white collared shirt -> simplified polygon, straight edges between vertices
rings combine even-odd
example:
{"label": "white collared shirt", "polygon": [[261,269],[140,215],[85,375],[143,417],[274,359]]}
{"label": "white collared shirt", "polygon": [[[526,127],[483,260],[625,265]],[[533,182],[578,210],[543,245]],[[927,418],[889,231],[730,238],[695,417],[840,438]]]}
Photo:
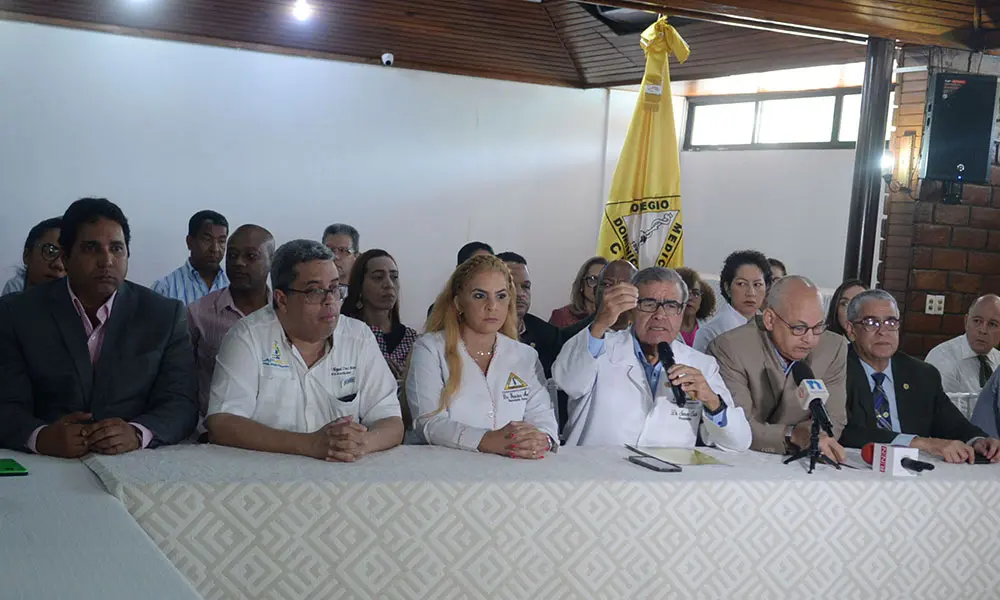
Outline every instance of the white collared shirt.
{"label": "white collared shirt", "polygon": [[746,324],[749,321],[726,301],[722,306],[714,317],[698,329],[692,347],[699,352],[703,353],[707,351],[708,345],[717,337],[731,330]]}
{"label": "white collared shirt", "polygon": [[723,380],[716,360],[675,340],[671,345],[676,363],[698,369],[712,390],[725,404],[725,425],[721,426],[703,413],[703,404],[689,399],[681,406],[677,406],[668,377],[660,376],[653,391],[635,351],[632,329],[615,332],[608,331],[603,338],[603,349],[594,357],[589,328],[583,330],[566,343],[553,366],[553,379],[569,396],[566,438],[569,445],[620,446],[627,443],[648,446],[694,448],[699,432],[705,443],[732,450],[746,451],[752,442],[752,433],[743,409],[737,406]]}
{"label": "white collared shirt", "polygon": [[469,354],[463,342],[459,340],[459,355],[462,367],[461,382],[447,409],[439,411],[441,394],[450,373],[445,360],[445,342],[443,333],[435,332],[420,336],[412,348],[406,386],[406,395],[414,420],[414,429],[429,444],[476,451],[485,433],[502,428],[512,421],[526,421],[554,440],[558,440],[558,430],[552,400],[537,352],[529,346],[498,333],[494,355],[485,376]]}
{"label": "white collared shirt", "polygon": [[382,356],[372,331],[360,321],[341,315],[333,332],[331,349],[310,368],[289,340],[271,306],[266,306],[236,323],[225,336],[216,359],[207,414],[227,413],[247,418],[275,429],[309,434],[342,417],[351,416],[367,427],[382,419],[401,416],[396,381]]}
{"label": "white collared shirt", "polygon": [[[946,393],[981,393],[982,387],[979,382],[980,363],[975,352],[968,344],[967,338],[964,334],[936,346],[927,355],[925,361],[937,368],[941,375],[943,388]],[[989,363],[995,372],[1000,362],[1000,351],[994,348],[986,355]]]}

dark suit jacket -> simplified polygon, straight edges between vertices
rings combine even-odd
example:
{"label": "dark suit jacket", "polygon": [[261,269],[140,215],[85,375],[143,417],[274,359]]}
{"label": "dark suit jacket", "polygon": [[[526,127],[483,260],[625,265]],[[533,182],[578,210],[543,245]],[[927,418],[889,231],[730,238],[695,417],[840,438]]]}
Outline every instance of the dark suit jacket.
{"label": "dark suit jacket", "polygon": [[[931,365],[897,351],[891,360],[895,394],[900,427],[903,433],[925,437],[958,440],[965,442],[974,437],[986,435],[982,430],[969,422],[948,398],[943,388],[939,372]],[[874,397],[860,360],[852,345],[849,351],[847,365],[847,404],[848,420],[840,439],[843,446],[859,448],[868,443],[891,443],[897,434],[877,427],[874,410]]]}
{"label": "dark suit jacket", "polygon": [[145,426],[155,435],[152,445],[175,443],[189,436],[197,425],[198,408],[194,359],[186,324],[186,310],[180,302],[162,296],[134,283],[124,282],[115,299],[98,361],[92,366],[82,321],[72,304],[66,279],[33,287],[23,293],[0,298],[0,446],[23,451],[32,431],[76,411],[91,412],[96,420],[116,417]]}
{"label": "dark suit jacket", "polygon": [[[531,314],[526,314],[524,318],[525,332],[520,338],[521,342],[529,345],[537,351],[546,377],[551,379],[551,368],[562,347],[563,339],[560,334],[560,329],[541,319]],[[558,407],[557,414],[558,427],[561,433],[567,417],[567,396],[560,391],[557,396]]]}

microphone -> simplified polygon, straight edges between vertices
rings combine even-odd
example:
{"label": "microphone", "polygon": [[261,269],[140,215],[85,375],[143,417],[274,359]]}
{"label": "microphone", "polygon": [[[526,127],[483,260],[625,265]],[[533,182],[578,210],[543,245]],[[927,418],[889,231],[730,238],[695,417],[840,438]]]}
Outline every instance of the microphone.
{"label": "microphone", "polygon": [[[674,355],[671,347],[668,342],[660,342],[657,346],[658,357],[660,363],[663,367],[665,377],[668,370],[675,365]],[[679,406],[684,406],[685,402],[684,393],[680,386],[672,386],[675,402]]]}
{"label": "microphone", "polygon": [[833,427],[825,407],[825,403],[830,394],[822,380],[816,379],[809,365],[800,361],[792,364],[791,373],[797,386],[797,395],[801,407],[811,413],[813,418],[829,436],[833,438]]}
{"label": "microphone", "polygon": [[[910,475],[921,472],[934,470],[935,465],[911,457],[918,455],[917,449],[883,444],[868,443],[862,448],[861,455],[865,463],[872,466],[879,473],[895,475]],[[878,464],[874,464],[877,456]]]}

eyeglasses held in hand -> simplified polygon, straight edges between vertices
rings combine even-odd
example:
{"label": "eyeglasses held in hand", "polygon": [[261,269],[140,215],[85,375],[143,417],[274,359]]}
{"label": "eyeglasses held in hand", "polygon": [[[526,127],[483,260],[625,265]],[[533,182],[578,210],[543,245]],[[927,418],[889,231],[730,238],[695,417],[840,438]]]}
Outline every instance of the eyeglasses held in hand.
{"label": "eyeglasses held in hand", "polygon": [[637,303],[637,307],[639,311],[647,313],[654,313],[663,306],[664,312],[667,316],[676,316],[683,313],[684,305],[674,300],[669,300],[659,301],[653,298],[640,298]]}
{"label": "eyeglasses held in hand", "polygon": [[322,304],[328,295],[336,302],[342,299],[340,286],[328,289],[322,288],[317,288],[302,290],[291,288],[286,288],[285,292],[300,294],[304,296],[307,304]]}
{"label": "eyeglasses held in hand", "polygon": [[585,286],[589,288],[593,288],[597,286],[598,277],[594,275],[589,275],[584,277],[584,282]]}
{"label": "eyeglasses held in hand", "polygon": [[52,262],[58,259],[61,255],[61,249],[56,245],[49,243],[43,243],[40,249],[40,252],[43,259],[48,262]]}
{"label": "eyeglasses held in hand", "polygon": [[892,317],[887,318],[883,320],[875,317],[867,317],[854,322],[855,325],[860,325],[866,332],[875,332],[884,327],[888,331],[898,331],[901,325],[901,323],[899,319]]}

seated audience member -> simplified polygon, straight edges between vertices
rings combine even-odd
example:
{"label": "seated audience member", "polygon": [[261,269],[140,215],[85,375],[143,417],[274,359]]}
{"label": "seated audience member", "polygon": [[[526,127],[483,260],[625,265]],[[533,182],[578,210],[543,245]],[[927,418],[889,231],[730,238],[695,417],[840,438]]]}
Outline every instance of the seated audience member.
{"label": "seated audience member", "polygon": [[857,295],[847,307],[848,335],[852,342],[848,358],[847,381],[847,398],[848,420],[840,439],[845,446],[859,448],[868,443],[882,443],[912,447],[950,462],[974,462],[975,450],[996,462],[1000,461],[1000,440],[988,438],[982,429],[971,424],[948,398],[942,386],[941,376],[933,366],[898,351],[900,322],[897,304],[892,295],[882,290],[870,290]]}
{"label": "seated audience member", "polygon": [[[600,312],[603,294],[609,289],[622,283],[630,283],[637,270],[633,264],[625,260],[616,260],[607,264],[601,271],[599,275],[595,293],[595,300],[596,310]],[[561,340],[568,340],[591,325],[597,313],[595,313],[566,328],[561,331]],[[626,311],[620,316],[618,321],[611,329],[615,331],[623,330],[630,325],[630,313]]]}
{"label": "seated audience member", "polygon": [[559,329],[537,317],[530,314],[532,284],[526,259],[522,255],[512,252],[503,252],[496,256],[505,262],[512,275],[515,285],[517,322],[519,341],[532,347],[537,351],[547,379],[551,379],[551,371],[552,365],[559,353],[562,343]]}
{"label": "seated audience member", "polygon": [[980,393],[1000,362],[1000,352],[996,348],[1000,341],[1000,297],[990,294],[981,297],[972,304],[965,318],[965,333],[933,348],[926,356],[926,362],[937,368],[941,375],[943,387],[946,393]]}
{"label": "seated audience member", "polygon": [[841,284],[835,291],[830,301],[828,309],[826,322],[827,326],[827,330],[842,336],[847,336],[847,322],[846,313],[847,307],[852,299],[860,293],[868,289],[864,283],[857,279],[848,279]]}
{"label": "seated audience member", "polygon": [[413,415],[415,431],[429,444],[525,459],[537,459],[558,448],[556,421],[544,374],[536,350],[517,341],[517,316],[514,302],[515,286],[509,270],[498,257],[472,257],[457,268],[438,297],[428,323],[428,333],[419,337],[413,349],[406,385],[406,397]]}
{"label": "seated audience member", "polygon": [[67,278],[38,285],[0,300],[0,438],[0,447],[74,459],[90,452],[113,454],[182,441],[195,429],[198,414],[194,362],[185,322],[185,307],[126,280],[131,229],[119,207],[104,199],[87,198],[72,203],[62,218],[60,238]]}
{"label": "seated audience member", "polygon": [[973,425],[980,428],[991,438],[1000,438],[1000,373],[995,372],[980,394],[973,410],[971,421]]}
{"label": "seated audience member", "polygon": [[752,449],[763,452],[790,454],[809,447],[811,435],[811,414],[798,401],[796,383],[791,375],[792,366],[799,361],[809,365],[816,379],[823,380],[829,391],[826,408],[833,426],[834,438],[821,433],[820,446],[823,455],[842,463],[846,455],[837,440],[846,422],[846,370],[847,344],[844,338],[826,331],[821,294],[815,284],[802,276],[787,276],[776,282],[767,298],[764,311],[750,322],[716,338],[709,348],[709,353],[718,360],[722,377],[736,404],[746,410],[753,434]]}
{"label": "seated audience member", "polygon": [[188,325],[198,372],[198,395],[201,415],[206,416],[216,357],[224,337],[231,327],[244,317],[268,305],[271,301],[271,293],[267,283],[275,247],[275,242],[270,232],[258,225],[242,225],[229,237],[226,252],[226,272],[231,284],[226,288],[214,292],[188,305]]}
{"label": "seated audience member", "polygon": [[66,275],[59,244],[61,218],[53,218],[42,221],[31,228],[25,241],[22,258],[23,266],[18,268],[15,276],[8,280],[0,293],[1,296],[19,292],[38,284],[62,278]]}
{"label": "seated audience member", "polygon": [[759,252],[747,250],[732,253],[726,258],[720,277],[720,290],[726,301],[712,319],[699,328],[694,341],[693,348],[704,353],[711,342],[718,336],[752,321],[759,311],[772,284],[772,277],[769,264],[765,256]]}
{"label": "seated audience member", "polygon": [[[675,271],[657,266],[639,271],[631,283],[622,283],[606,291],[601,309],[592,325],[567,343],[554,368],[556,384],[570,396],[567,444],[618,446],[625,444],[693,448],[700,435],[705,443],[740,451],[748,450],[751,442],[751,431],[742,408],[736,406],[719,373],[718,365],[714,359],[692,349],[677,339],[688,294],[686,284]],[[666,371],[658,353],[659,343],[670,344],[675,364]],[[622,331],[610,330],[622,313],[632,311],[632,326]],[[675,394],[679,390],[683,394],[679,402]]]}
{"label": "seated audience member", "polygon": [[570,304],[557,309],[553,310],[550,316],[549,323],[561,329],[568,327],[594,314],[596,310],[596,293],[598,278],[601,271],[608,261],[602,257],[592,257],[580,267],[571,287]]}
{"label": "seated audience member", "polygon": [[351,274],[348,293],[341,313],[367,324],[374,334],[381,352],[396,380],[403,378],[408,358],[418,333],[401,323],[399,304],[400,287],[398,266],[393,257],[383,249],[372,249],[360,255]]}
{"label": "seated audience member", "polygon": [[339,277],[332,252],[319,242],[295,239],[277,249],[271,266],[272,304],[239,321],[227,334],[218,353],[206,423],[212,443],[268,452],[303,455],[329,461],[352,462],[366,454],[384,450],[400,444],[404,432],[395,380],[379,350],[375,337],[365,324],[340,314]]}
{"label": "seated audience member", "polygon": [[774,258],[768,258],[768,264],[770,265],[772,276],[772,282],[782,278],[788,274],[787,269],[784,263],[778,259]]}
{"label": "seated audience member", "polygon": [[[478,241],[472,241],[462,246],[457,253],[457,266],[459,266],[471,258],[478,256],[487,256],[495,254],[492,246],[486,243]],[[427,308],[427,316],[430,316],[434,308],[434,303]]]}
{"label": "seated audience member", "polygon": [[152,290],[169,298],[177,299],[187,305],[213,292],[229,286],[229,280],[220,265],[223,259],[228,235],[228,222],[224,216],[214,211],[206,210],[194,214],[189,221],[186,243],[191,255],[187,262],[163,278],[153,283]]}
{"label": "seated audience member", "polygon": [[341,299],[346,297],[348,284],[353,266],[360,251],[360,234],[356,228],[346,224],[339,223],[328,226],[325,230],[322,238],[323,244],[333,252],[335,265],[337,269],[341,287]]}
{"label": "seated audience member", "polygon": [[716,301],[714,292],[711,287],[705,283],[697,272],[692,269],[683,267],[676,270],[688,288],[688,300],[685,307],[680,328],[680,336],[686,345],[692,346],[698,330],[701,325],[714,314]]}

